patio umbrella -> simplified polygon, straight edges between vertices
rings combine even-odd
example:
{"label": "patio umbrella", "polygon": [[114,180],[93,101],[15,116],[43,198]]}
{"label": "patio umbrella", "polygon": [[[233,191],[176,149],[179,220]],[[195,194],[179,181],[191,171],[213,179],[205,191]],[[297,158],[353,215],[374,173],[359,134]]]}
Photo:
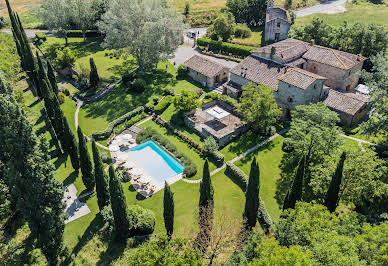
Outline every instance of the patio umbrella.
{"label": "patio umbrella", "polygon": [[127,161],[124,165],[124,167],[129,169],[134,167],[135,165],[136,164],[132,161]]}
{"label": "patio umbrella", "polygon": [[124,140],[131,140],[132,139],[132,135],[130,134],[125,134],[120,137]]}
{"label": "patio umbrella", "polygon": [[127,161],[131,159],[131,158],[129,154],[124,152],[119,152],[121,153],[117,154],[117,160],[122,161]]}
{"label": "patio umbrella", "polygon": [[121,150],[120,149],[120,147],[116,145],[110,145],[109,147],[109,151],[114,152]]}
{"label": "patio umbrella", "polygon": [[148,183],[152,181],[152,177],[148,176],[145,176],[145,175],[141,177],[138,181],[142,183]]}
{"label": "patio umbrella", "polygon": [[133,175],[140,175],[144,173],[144,171],[142,169],[138,168],[133,168],[131,172]]}

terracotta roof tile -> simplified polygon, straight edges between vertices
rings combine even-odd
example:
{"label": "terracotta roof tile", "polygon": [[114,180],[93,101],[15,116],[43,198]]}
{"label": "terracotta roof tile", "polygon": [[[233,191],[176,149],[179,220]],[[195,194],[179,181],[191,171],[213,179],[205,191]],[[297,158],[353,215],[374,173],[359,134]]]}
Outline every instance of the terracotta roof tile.
{"label": "terracotta roof tile", "polygon": [[289,39],[284,40],[273,44],[262,47],[252,52],[255,53],[261,53],[270,54],[271,52],[272,46],[276,48],[275,54],[283,60],[286,61],[290,60],[296,57],[300,57],[305,53],[307,52],[310,46],[308,43],[298,40],[289,38]]}
{"label": "terracotta roof tile", "polygon": [[354,115],[362,108],[367,104],[368,100],[368,98],[360,94],[350,93],[338,91],[331,89],[330,89],[327,97],[324,101],[324,105],[325,104],[330,108],[337,111],[340,111],[347,114]]}
{"label": "terracotta roof tile", "polygon": [[208,59],[205,57],[197,55],[195,55],[183,63],[187,66],[187,67],[192,69],[197,72],[202,74],[208,77],[213,77],[215,76],[224,69],[226,69],[226,67],[218,63]]}
{"label": "terracotta roof tile", "polygon": [[286,73],[279,78],[279,80],[305,90],[306,89],[314,82],[317,80],[326,80],[326,78],[310,72],[297,68],[289,68]]}

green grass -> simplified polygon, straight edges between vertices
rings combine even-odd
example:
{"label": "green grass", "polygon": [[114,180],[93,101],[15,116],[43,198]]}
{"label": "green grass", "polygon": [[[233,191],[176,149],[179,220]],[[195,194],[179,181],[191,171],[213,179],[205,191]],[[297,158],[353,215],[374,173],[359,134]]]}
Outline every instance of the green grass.
{"label": "green grass", "polygon": [[264,29],[263,27],[260,27],[256,28],[251,28],[252,32],[252,33],[251,37],[247,38],[233,38],[231,42],[236,44],[250,46],[260,47],[263,40],[262,38],[263,38]]}
{"label": "green grass", "polygon": [[329,14],[316,14],[296,19],[295,24],[296,26],[309,24],[316,16],[327,23],[332,26],[339,26],[345,21],[351,24],[359,22],[363,23],[370,24],[374,23],[381,24],[388,28],[388,6],[382,4],[380,5],[358,1],[357,3],[350,3],[346,4],[347,11],[344,13],[328,15]]}
{"label": "green grass", "polygon": [[281,149],[283,141],[283,137],[280,136],[262,147],[256,151],[248,155],[235,163],[239,167],[249,176],[251,161],[255,155],[258,160],[260,171],[260,195],[264,202],[269,213],[273,220],[277,220],[279,217],[281,212],[280,207],[277,203],[275,198],[276,188],[276,182],[280,177],[280,171],[279,166],[284,152]]}
{"label": "green grass", "polygon": [[12,35],[0,32],[0,71],[2,71],[5,75],[7,79],[11,81],[15,81],[18,73],[19,73],[20,69],[20,61]]}

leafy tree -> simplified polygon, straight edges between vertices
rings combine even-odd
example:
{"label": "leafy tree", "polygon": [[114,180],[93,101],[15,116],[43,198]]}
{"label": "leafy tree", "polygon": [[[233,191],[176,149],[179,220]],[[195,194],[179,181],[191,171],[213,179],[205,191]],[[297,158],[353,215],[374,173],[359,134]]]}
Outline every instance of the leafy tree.
{"label": "leafy tree", "polygon": [[184,27],[183,16],[174,9],[168,7],[160,1],[148,0],[137,0],[133,1],[121,0],[112,0],[107,11],[102,17],[102,21],[98,24],[100,31],[106,33],[105,42],[105,46],[112,48],[125,48],[129,53],[135,57],[143,75],[145,71],[150,70],[161,60],[165,59],[172,54],[175,49],[180,43]]}
{"label": "leafy tree", "polygon": [[259,166],[255,157],[252,161],[247,189],[245,193],[245,203],[244,216],[246,220],[248,228],[252,229],[256,224],[258,212],[259,204],[260,177],[260,171]]}
{"label": "leafy tree", "polygon": [[211,154],[209,153],[215,152],[217,151],[219,147],[215,139],[211,136],[210,136],[205,139],[203,147],[204,147],[204,152],[207,154]]}
{"label": "leafy tree", "polygon": [[233,16],[234,15],[229,12],[225,12],[227,13],[221,13],[215,20],[213,24],[209,27],[208,32],[212,39],[217,40],[221,37],[222,41],[226,42],[231,38],[234,33],[236,25],[235,20]]}
{"label": "leafy tree", "polygon": [[47,64],[47,73],[48,79],[50,83],[52,89],[56,96],[57,95],[58,97],[58,93],[59,91],[58,86],[55,74],[55,71],[50,61],[48,59]]}
{"label": "leafy tree", "polygon": [[107,176],[106,176],[101,157],[99,152],[95,141],[93,139],[92,146],[94,164],[94,168],[95,180],[97,197],[97,201],[100,211],[105,207],[109,205],[110,201],[109,195],[108,180]]}
{"label": "leafy tree", "polygon": [[74,15],[73,14],[72,5],[68,1],[58,0],[43,0],[41,8],[41,15],[44,23],[49,29],[56,30],[58,34],[65,38],[65,46],[69,45],[68,44],[68,38],[67,33],[71,26],[71,22]]}
{"label": "leafy tree", "polygon": [[170,187],[167,182],[165,182],[164,193],[164,197],[163,206],[164,204],[163,212],[164,222],[167,233],[168,238],[171,239],[173,233],[174,225],[174,203],[173,194],[171,191]]}
{"label": "leafy tree", "polygon": [[272,89],[264,85],[258,85],[251,83],[249,85],[242,87],[243,92],[240,101],[239,111],[243,116],[245,121],[252,123],[252,127],[259,133],[267,133],[271,127],[275,124],[277,120],[281,115],[281,111],[278,106],[274,98]]}
{"label": "leafy tree", "polygon": [[329,211],[334,212],[338,204],[340,198],[339,197],[340,188],[342,180],[343,172],[344,162],[346,158],[346,154],[347,153],[343,152],[340,159],[335,172],[333,176],[328,190],[326,196],[324,205],[328,208]]}
{"label": "leafy tree", "polygon": [[32,238],[37,240],[37,245],[42,251],[50,265],[56,265],[58,260],[58,256],[62,248],[64,225],[64,206],[62,202],[63,192],[60,184],[54,179],[54,167],[48,162],[50,159],[47,144],[43,139],[39,144],[32,127],[23,109],[18,106],[13,96],[9,85],[4,86],[5,82],[0,82],[0,115],[2,119],[0,121],[0,149],[5,152],[0,153],[0,167],[4,172],[0,176],[10,190],[11,197],[16,201],[18,208],[27,222],[31,231]]}
{"label": "leafy tree", "polygon": [[[0,225],[1,225],[3,220],[7,218],[11,213],[11,203],[9,190],[4,181],[2,180],[6,179],[4,177],[0,177]],[[1,166],[0,165],[0,170],[3,171],[4,171]]]}
{"label": "leafy tree", "polygon": [[295,205],[297,201],[301,201],[303,189],[303,181],[305,169],[305,157],[303,156],[299,163],[297,171],[291,187],[284,201],[283,210],[290,208],[295,208]]}
{"label": "leafy tree", "polygon": [[62,50],[58,50],[57,53],[56,61],[57,65],[63,69],[70,66],[71,65],[75,63],[76,58],[73,52],[67,47]]}
{"label": "leafy tree", "polygon": [[98,85],[100,80],[97,69],[96,65],[93,58],[91,56],[90,58],[90,84],[92,88],[97,88]]}
{"label": "leafy tree", "polygon": [[261,25],[265,22],[266,10],[267,1],[263,0],[248,0],[250,1],[244,0],[227,0],[226,5],[229,11],[233,14],[235,18],[238,23],[245,23],[249,25]]}
{"label": "leafy tree", "polygon": [[93,166],[88,150],[87,145],[87,141],[80,127],[78,127],[77,132],[78,134],[79,150],[80,166],[82,174],[82,180],[85,186],[88,191],[92,191],[94,188],[95,184],[95,180],[93,170]]}
{"label": "leafy tree", "polygon": [[110,178],[109,185],[109,189],[111,202],[111,206],[113,214],[114,220],[114,229],[116,233],[116,237],[120,240],[126,239],[129,234],[130,227],[130,223],[128,218],[126,202],[125,196],[123,192],[121,184],[116,175],[112,164],[109,169],[109,174]]}
{"label": "leafy tree", "polygon": [[71,18],[74,23],[82,30],[83,35],[83,39],[85,42],[86,38],[86,31],[92,26],[95,19],[95,12],[94,7],[95,1],[93,0],[72,0],[70,1],[72,17]]}
{"label": "leafy tree", "polygon": [[188,92],[187,90],[183,90],[181,94],[182,95],[176,96],[173,99],[173,103],[177,111],[184,112],[190,111],[196,109],[199,105],[198,96],[197,94],[192,92]]}

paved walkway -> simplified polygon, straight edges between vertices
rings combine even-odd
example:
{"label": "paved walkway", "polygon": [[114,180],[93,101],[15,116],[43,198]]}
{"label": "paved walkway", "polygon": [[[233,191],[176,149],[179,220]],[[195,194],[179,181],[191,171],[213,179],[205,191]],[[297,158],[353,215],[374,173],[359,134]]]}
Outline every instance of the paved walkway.
{"label": "paved walkway", "polygon": [[361,143],[367,144],[373,146],[377,146],[377,144],[367,141],[353,137],[341,134],[340,136],[356,141],[360,144],[360,143],[363,144]]}
{"label": "paved walkway", "polygon": [[302,17],[320,13],[326,14],[330,14],[343,13],[346,11],[346,3],[351,1],[349,0],[332,0],[311,7],[300,10],[295,12],[297,18],[298,17]]}

